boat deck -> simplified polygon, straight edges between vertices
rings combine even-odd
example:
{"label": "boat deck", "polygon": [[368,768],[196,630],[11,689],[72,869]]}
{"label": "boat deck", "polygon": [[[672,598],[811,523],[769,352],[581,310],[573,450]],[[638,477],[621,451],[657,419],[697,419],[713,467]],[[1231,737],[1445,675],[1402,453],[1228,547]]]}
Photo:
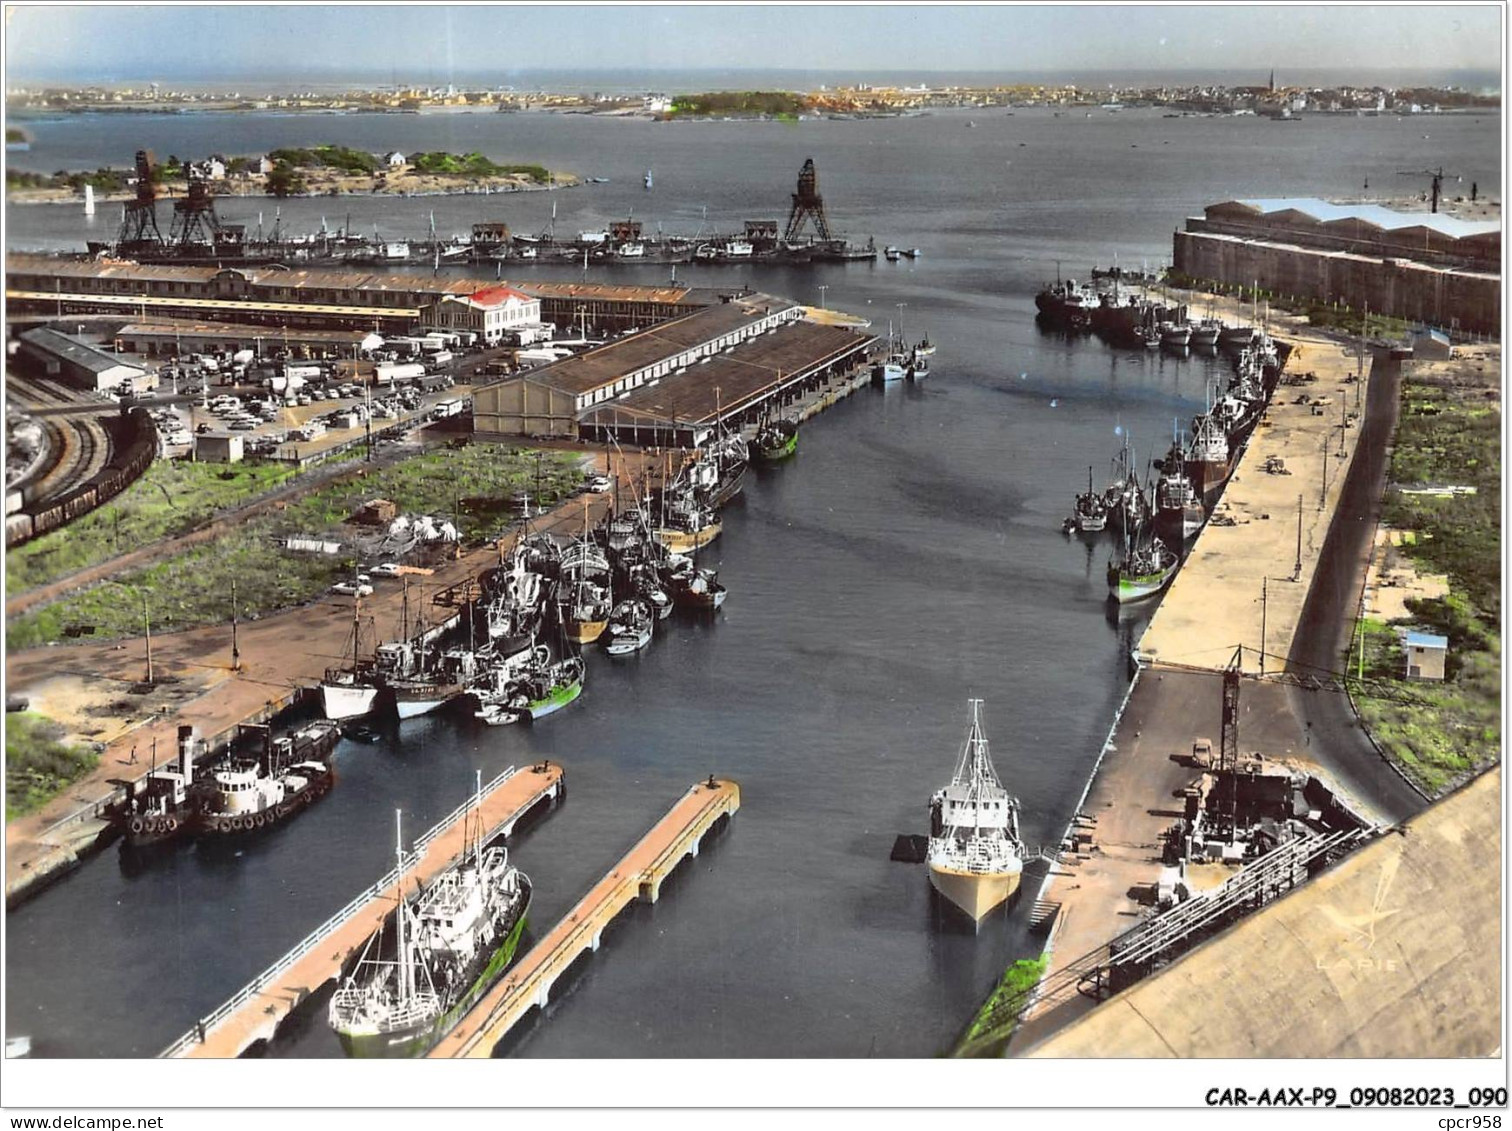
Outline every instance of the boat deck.
{"label": "boat deck", "polygon": [[[340,976],[343,968],[395,907],[398,876],[392,871],[344,908],[222,1006],[159,1055],[165,1058],[222,1059],[240,1056],[259,1040],[271,1040],[282,1021],[326,982]],[[509,769],[485,789],[481,804],[482,822],[490,837],[510,832],[521,817],[540,802],[560,795],[562,767],[545,762],[524,770]],[[457,859],[467,845],[463,818],[473,805],[470,799],[418,840],[404,879],[407,886],[427,884]]]}
{"label": "boat deck", "polygon": [[720,818],[733,814],[741,805],[738,783],[711,778],[690,788],[674,806],[492,990],[428,1054],[434,1058],[488,1058],[504,1035],[535,1007],[544,1008],[556,979],[586,950],[597,950],[606,926],[635,899],[655,903],[663,881],[686,855],[697,856],[702,837]]}

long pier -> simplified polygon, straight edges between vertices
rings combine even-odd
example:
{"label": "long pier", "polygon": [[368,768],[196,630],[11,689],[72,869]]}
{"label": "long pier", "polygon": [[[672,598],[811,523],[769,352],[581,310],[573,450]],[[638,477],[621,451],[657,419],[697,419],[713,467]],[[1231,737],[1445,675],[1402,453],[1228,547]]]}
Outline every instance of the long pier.
{"label": "long pier", "polygon": [[736,812],[740,804],[740,790],[734,781],[711,778],[690,788],[663,818],[583,898],[427,1055],[434,1058],[490,1058],[497,1043],[535,1007],[545,1008],[556,980],[584,951],[598,951],[605,928],[634,900],[656,903],[662,883],[684,857],[697,856],[702,836],[720,819]]}
{"label": "long pier", "polygon": [[[284,1019],[327,981],[339,977],[346,962],[384,922],[397,903],[399,868],[395,868],[320,926],[284,956],[161,1053],[162,1058],[226,1059],[240,1056],[259,1040],[271,1040]],[[540,802],[561,796],[563,771],[560,767],[545,761],[524,771],[511,767],[483,789],[480,812],[486,839],[509,834],[519,819]],[[449,866],[466,848],[465,819],[475,804],[471,798],[417,840],[405,864],[405,885],[426,884]]]}

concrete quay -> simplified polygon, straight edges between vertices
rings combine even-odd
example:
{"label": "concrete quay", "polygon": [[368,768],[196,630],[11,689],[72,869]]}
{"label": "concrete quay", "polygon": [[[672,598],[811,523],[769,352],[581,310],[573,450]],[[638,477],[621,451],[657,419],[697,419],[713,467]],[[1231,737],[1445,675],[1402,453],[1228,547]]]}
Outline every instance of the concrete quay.
{"label": "concrete quay", "polygon": [[[1313,590],[1358,589],[1365,565],[1354,552],[1352,536],[1378,504],[1380,470],[1394,415],[1394,370],[1378,368],[1374,390],[1362,356],[1292,320],[1271,333],[1293,345],[1287,373],[1317,373],[1317,382],[1280,385],[1225,491],[1216,514],[1232,516],[1235,525],[1208,522],[1136,648],[1136,676],[1069,830],[1090,834],[1091,843],[1057,857],[1036,899],[1057,906],[1046,945],[1050,958],[1043,985],[1053,987],[1031,1003],[1013,1037],[1011,1052],[1033,1047],[1095,1007],[1064,973],[1152,912],[1162,859],[1161,834],[1182,814],[1181,792],[1202,772],[1183,761],[1196,737],[1219,740],[1222,719],[1221,672],[1244,646],[1238,745],[1318,776],[1367,820],[1391,825],[1423,807],[1369,748],[1343,695],[1270,680],[1297,656],[1319,667],[1337,668],[1331,654],[1355,609],[1351,598],[1320,614]],[[1232,873],[1221,865],[1204,866],[1189,871],[1199,888],[1218,883]],[[1350,475],[1361,434],[1367,443],[1357,474]],[[1262,470],[1270,456],[1282,461],[1289,475]],[[1303,393],[1329,402],[1319,407],[1293,403]],[[1298,494],[1302,496],[1299,551]]]}
{"label": "concrete quay", "polygon": [[585,952],[598,951],[605,928],[633,901],[656,903],[663,882],[685,856],[697,856],[702,838],[720,819],[730,817],[740,806],[740,790],[734,781],[711,778],[690,788],[663,818],[508,973],[428,1054],[431,1058],[490,1058],[497,1043],[534,1008],[545,1008],[556,980]]}
{"label": "concrete quay", "polygon": [[[100,819],[105,805],[119,792],[110,779],[137,782],[148,773],[154,740],[163,762],[172,756],[178,725],[194,725],[211,748],[234,733],[238,724],[264,720],[293,703],[322,678],[327,667],[340,663],[351,633],[352,601],[347,598],[331,597],[239,625],[240,670],[231,670],[229,625],[211,626],[152,638],[156,685],[178,691],[173,701],[158,693],[143,697],[137,722],[110,737],[97,768],[37,811],[9,822],[6,828],[6,901],[12,907],[70,868],[101,843],[108,826]],[[33,710],[52,715],[49,704],[56,701],[59,715],[82,694],[80,687],[110,687],[118,697],[133,693],[144,673],[142,640],[33,649],[7,657],[6,687],[30,695]],[[467,585],[496,562],[517,535],[513,533],[443,565],[426,582],[431,593]],[[610,497],[599,494],[571,500],[532,524],[532,529],[568,537],[581,530],[586,506],[589,523],[608,513]],[[402,587],[380,583],[377,591],[361,608],[383,635],[401,621]]]}
{"label": "concrete quay", "polygon": [[[1360,434],[1358,424],[1372,378],[1356,351],[1318,333],[1276,332],[1293,346],[1286,374],[1316,373],[1317,381],[1298,385],[1280,384],[1220,499],[1139,642],[1139,660],[1215,669],[1226,667],[1238,646],[1244,647],[1243,671],[1256,674],[1281,670],[1301,621],[1303,608]],[[1266,472],[1266,462],[1279,459],[1286,473]],[[1305,395],[1310,403],[1294,403]]]}
{"label": "concrete quay", "polygon": [[[282,1021],[326,982],[341,976],[345,967],[398,904],[400,878],[396,869],[375,883],[195,1027],[161,1053],[161,1058],[222,1059],[238,1057],[259,1041],[271,1041]],[[522,770],[510,768],[484,788],[477,811],[486,840],[509,834],[522,816],[543,802],[557,799],[562,789],[562,768],[548,762]],[[459,858],[468,846],[467,828],[475,809],[471,798],[416,841],[403,878],[406,887],[423,887]]]}

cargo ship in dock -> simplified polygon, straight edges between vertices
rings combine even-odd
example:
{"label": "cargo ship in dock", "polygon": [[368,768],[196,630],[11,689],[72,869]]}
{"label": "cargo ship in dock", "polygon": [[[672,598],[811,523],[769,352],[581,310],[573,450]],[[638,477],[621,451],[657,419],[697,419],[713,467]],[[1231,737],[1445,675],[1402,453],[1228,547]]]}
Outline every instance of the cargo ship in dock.
{"label": "cargo ship in dock", "polygon": [[461,858],[410,901],[404,894],[405,856],[401,831],[396,848],[399,866],[398,905],[392,918],[394,944],[391,953],[385,950],[383,928],[370,937],[358,962],[333,995],[328,1008],[328,1021],[348,1056],[363,1058],[419,1057],[433,1047],[501,976],[514,958],[526,927],[533,886],[527,876],[509,863],[505,846],[484,844],[479,803],[468,816],[467,845]]}
{"label": "cargo ship in dock", "polygon": [[930,805],[930,831],[926,859],[933,888],[976,924],[1011,897],[1019,887],[1023,868],[1023,850],[1018,831],[1018,801],[1003,788],[994,768],[980,719],[981,699],[972,699],[970,728],[951,783],[933,795]]}

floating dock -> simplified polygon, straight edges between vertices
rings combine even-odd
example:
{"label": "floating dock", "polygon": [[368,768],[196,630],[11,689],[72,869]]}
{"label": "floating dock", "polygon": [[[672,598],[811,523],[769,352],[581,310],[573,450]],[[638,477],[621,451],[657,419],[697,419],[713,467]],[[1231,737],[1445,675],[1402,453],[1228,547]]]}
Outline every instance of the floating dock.
{"label": "floating dock", "polygon": [[685,856],[697,856],[702,837],[717,821],[734,813],[740,806],[740,789],[734,781],[711,778],[692,787],[631,851],[549,932],[519,962],[428,1054],[434,1058],[490,1058],[497,1043],[535,1007],[545,1008],[556,980],[586,950],[598,950],[606,926],[632,901],[656,902],[663,882]]}
{"label": "floating dock", "polygon": [[[163,1058],[225,1059],[240,1056],[259,1040],[271,1040],[282,1021],[326,982],[339,977],[346,963],[380,926],[395,906],[399,874],[396,868],[348,904],[259,976],[159,1055]],[[538,804],[561,796],[563,772],[560,766],[545,762],[524,770],[511,767],[482,790],[481,822],[489,839],[510,833],[519,819]],[[474,806],[471,797],[418,840],[406,864],[405,885],[424,885],[445,870],[463,851],[466,845],[464,819]]]}

